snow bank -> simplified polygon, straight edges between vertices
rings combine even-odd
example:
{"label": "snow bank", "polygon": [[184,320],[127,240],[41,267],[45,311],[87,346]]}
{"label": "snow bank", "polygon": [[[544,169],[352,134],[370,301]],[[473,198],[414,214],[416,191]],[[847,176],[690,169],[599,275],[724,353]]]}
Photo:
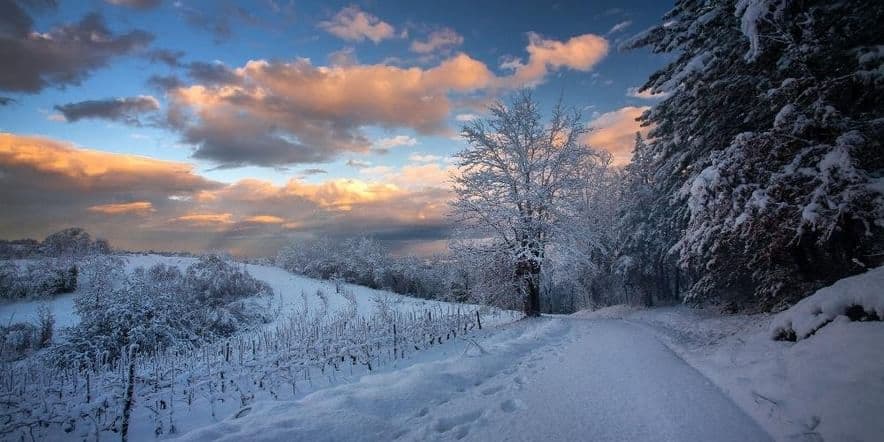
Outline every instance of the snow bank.
{"label": "snow bank", "polygon": [[852,320],[881,320],[884,316],[884,267],[879,267],[862,274],[840,280],[832,285],[821,289],[775,317],[772,323],[771,332],[773,339],[795,341],[805,339],[813,335],[821,328],[841,316],[848,317]]}
{"label": "snow bank", "polygon": [[[767,430],[777,441],[851,441],[880,440],[884,430],[884,420],[880,419],[880,410],[884,410],[884,352],[876,351],[884,340],[884,321],[851,322],[847,316],[841,315],[815,333],[813,338],[792,342],[775,341],[770,338],[772,324],[791,314],[797,318],[798,305],[793,309],[778,315],[721,315],[711,310],[690,308],[685,306],[643,309],[624,316],[624,320],[650,329],[686,361],[705,375]],[[858,287],[881,288],[881,269],[844,280],[824,290],[830,294],[834,288]],[[853,289],[841,292],[860,293]]]}

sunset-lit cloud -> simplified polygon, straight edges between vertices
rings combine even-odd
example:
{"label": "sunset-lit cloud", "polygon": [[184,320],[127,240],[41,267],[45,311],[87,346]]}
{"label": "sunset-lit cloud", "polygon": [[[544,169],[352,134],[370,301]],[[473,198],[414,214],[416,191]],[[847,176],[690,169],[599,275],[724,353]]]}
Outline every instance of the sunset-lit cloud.
{"label": "sunset-lit cloud", "polygon": [[[358,64],[317,66],[307,59],[288,61],[252,60],[237,68],[218,66],[229,78],[174,88],[168,91],[170,106],[167,118],[171,126],[182,133],[185,142],[196,146],[193,157],[209,160],[225,167],[248,165],[269,166],[330,161],[347,152],[367,152],[374,144],[363,134],[363,127],[408,128],[422,134],[450,134],[455,132],[447,123],[453,106],[451,95],[478,93],[497,93],[513,88],[540,83],[548,73],[563,68],[587,71],[607,53],[607,42],[601,37],[590,34],[574,37],[564,42],[541,38],[536,34],[529,34],[528,62],[513,60],[507,66],[514,71],[508,76],[497,76],[486,64],[463,53],[456,54],[429,68],[414,67],[406,68],[384,64]],[[389,143],[403,142],[409,146],[413,138],[399,136],[389,139]]]}
{"label": "sunset-lit cloud", "polygon": [[382,40],[391,38],[395,35],[395,30],[393,26],[381,20],[377,17],[363,11],[356,6],[348,6],[337,13],[329,20],[320,22],[318,26],[327,32],[344,40],[353,41],[363,41],[367,39],[378,44]]}
{"label": "sunset-lit cloud", "polygon": [[155,211],[151,202],[147,201],[134,201],[136,202],[122,203],[116,203],[91,206],[87,209],[90,211],[100,213],[107,215],[138,214],[143,215]]}
{"label": "sunset-lit cloud", "polygon": [[583,140],[592,147],[606,150],[612,154],[614,165],[625,165],[630,161],[635,139],[635,135],[638,131],[647,137],[648,127],[642,127],[636,119],[649,108],[645,107],[633,107],[629,106],[610,112],[602,114],[589,123],[588,127],[592,129]]}
{"label": "sunset-lit cloud", "polygon": [[250,223],[263,224],[282,224],[286,221],[282,218],[277,216],[269,215],[254,215],[245,218],[244,222]]}
{"label": "sunset-lit cloud", "polygon": [[599,35],[587,34],[573,37],[563,42],[544,38],[533,32],[528,34],[529,44],[526,50],[529,54],[527,61],[512,59],[502,65],[502,67],[514,70],[513,75],[507,79],[506,83],[516,86],[533,85],[542,82],[549,72],[565,67],[580,71],[588,71],[608,54],[608,41]]}
{"label": "sunset-lit cloud", "polygon": [[450,49],[462,45],[464,40],[462,36],[450,28],[443,28],[430,33],[426,40],[414,40],[410,46],[410,51],[423,54],[431,53],[440,50]]}
{"label": "sunset-lit cloud", "polygon": [[118,189],[138,186],[155,187],[170,191],[188,191],[196,189],[212,187],[216,184],[196,174],[190,164],[159,160],[141,156],[119,154],[78,148],[66,143],[40,137],[21,136],[16,134],[0,133],[0,167],[33,171],[53,178],[40,184],[96,189]]}

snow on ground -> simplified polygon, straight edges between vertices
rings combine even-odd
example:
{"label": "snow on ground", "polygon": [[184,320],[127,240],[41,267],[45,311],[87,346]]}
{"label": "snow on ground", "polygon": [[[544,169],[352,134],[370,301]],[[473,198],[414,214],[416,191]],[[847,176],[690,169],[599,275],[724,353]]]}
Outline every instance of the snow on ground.
{"label": "snow on ground", "polygon": [[828,287],[823,288],[814,294],[802,300],[787,311],[777,315],[772,327],[772,337],[777,339],[800,340],[811,336],[819,329],[839,317],[853,316],[860,317],[873,317],[879,320],[884,319],[884,267],[879,267],[866,273],[843,279]]}
{"label": "snow on ground", "polygon": [[[880,440],[884,430],[884,421],[880,417],[884,404],[884,321],[852,322],[839,309],[856,303],[867,306],[881,305],[884,295],[883,270],[879,268],[861,275],[845,279],[820,291],[779,315],[742,315],[722,316],[710,311],[678,307],[619,311],[625,321],[644,327],[653,333],[729,395],[777,440],[836,441],[863,441]],[[833,314],[830,322],[811,336],[797,342],[773,341],[771,331],[790,321],[794,324],[808,324],[831,311],[841,312]]]}
{"label": "snow on ground", "polygon": [[[342,294],[337,292],[335,283],[296,275],[278,267],[244,264],[245,268],[257,279],[267,282],[274,291],[275,299],[274,304],[280,306],[280,318],[293,311],[307,312],[309,316],[313,317],[323,312],[332,313],[347,307],[348,301]],[[0,303],[0,323],[29,322],[36,321],[38,308],[45,304],[55,316],[57,327],[70,327],[80,322],[74,307],[74,299],[79,292],[72,292],[44,300],[33,300],[8,303]],[[357,315],[367,317],[372,315],[378,307],[378,301],[386,302],[397,311],[404,312],[455,308],[451,303],[419,299],[351,284],[339,283],[338,286],[354,293],[357,303]],[[198,259],[189,257],[166,256],[151,254],[145,255],[125,255],[127,272],[139,267],[147,268],[159,263],[177,267],[183,271]],[[499,317],[488,317],[489,321],[501,320],[505,322],[511,320],[513,316]],[[326,298],[317,295],[317,291],[322,291]]]}
{"label": "snow on ground", "polygon": [[475,343],[462,341],[446,354],[426,354],[428,360],[389,372],[364,376],[357,382],[315,392],[297,401],[257,403],[217,424],[185,434],[181,439],[193,441],[238,440],[263,441],[402,440],[551,440],[765,441],[770,437],[715,386],[642,328],[620,321],[551,317],[510,324],[477,338]]}
{"label": "snow on ground", "polygon": [[[884,322],[851,322],[841,315],[812,336],[796,343],[771,340],[772,323],[807,312],[801,304],[775,318],[770,315],[721,315],[712,311],[679,306],[647,309],[619,306],[562,317],[519,321],[479,335],[472,341],[459,341],[442,352],[427,351],[418,362],[363,377],[356,382],[321,390],[294,401],[257,403],[216,424],[183,435],[183,440],[601,440],[710,440],[855,441],[880,440],[884,424],[878,415],[884,408],[884,354],[878,350],[884,339]],[[830,296],[851,298],[856,287],[880,287],[877,271],[818,292],[817,301]]]}

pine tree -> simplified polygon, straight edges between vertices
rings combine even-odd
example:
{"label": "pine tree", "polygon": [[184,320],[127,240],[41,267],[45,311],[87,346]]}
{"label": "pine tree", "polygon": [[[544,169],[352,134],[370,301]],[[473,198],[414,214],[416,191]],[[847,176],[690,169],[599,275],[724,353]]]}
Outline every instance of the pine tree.
{"label": "pine tree", "polygon": [[[881,179],[884,162],[881,151],[884,56],[879,28],[884,15],[884,3],[861,1],[823,1],[789,2],[774,0],[682,0],[665,16],[662,23],[627,42],[627,47],[650,47],[654,52],[678,54],[676,60],[651,76],[643,89],[655,92],[669,91],[672,95],[643,116],[643,123],[653,126],[649,148],[654,172],[651,187],[655,203],[647,217],[663,234],[656,253],[677,255],[681,265],[699,276],[689,291],[688,300],[717,299],[739,308],[773,308],[792,301],[820,286],[882,262],[882,230],[884,223]],[[639,243],[656,235],[639,231],[632,240]]]}

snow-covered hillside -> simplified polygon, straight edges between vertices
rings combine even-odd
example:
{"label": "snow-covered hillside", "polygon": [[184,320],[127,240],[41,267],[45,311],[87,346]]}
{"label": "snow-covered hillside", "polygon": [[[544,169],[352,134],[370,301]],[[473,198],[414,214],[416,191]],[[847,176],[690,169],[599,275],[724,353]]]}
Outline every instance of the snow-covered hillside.
{"label": "snow-covered hillside", "polygon": [[[59,369],[47,364],[41,357],[54,348],[44,349],[19,361],[4,362],[0,394],[11,398],[0,410],[7,420],[0,424],[0,434],[14,438],[35,432],[40,439],[57,440],[111,436],[120,429],[127,384],[134,384],[134,404],[129,421],[130,440],[147,440],[178,435],[221,419],[256,401],[293,400],[320,389],[351,382],[364,374],[390,369],[419,360],[425,350],[446,352],[457,340],[468,339],[478,331],[519,318],[519,314],[469,305],[423,300],[359,286],[300,277],[274,267],[237,264],[273,288],[273,297],[259,300],[272,312],[270,322],[218,341],[134,356],[125,355],[107,363],[95,360],[93,366]],[[64,343],[67,335],[63,329],[77,325],[80,319],[73,309],[73,299],[82,293],[78,291],[40,302],[19,302],[0,306],[0,319],[19,322],[35,320],[39,306],[46,305],[58,319],[61,330],[54,341]],[[163,264],[184,270],[197,259],[151,255],[126,256],[125,272],[131,273],[137,268]]]}
{"label": "snow-covered hillside", "polygon": [[[357,304],[357,314],[361,316],[371,316],[376,310],[380,302],[388,303],[400,311],[418,311],[430,309],[449,309],[450,303],[414,298],[389,292],[346,283],[337,283],[298,276],[277,267],[248,264],[244,264],[245,269],[258,279],[267,282],[273,290],[276,297],[274,302],[281,307],[282,316],[294,311],[305,312],[314,317],[328,307],[327,313],[331,314],[348,306],[348,300],[338,292],[340,288],[346,288],[354,293]],[[0,322],[10,322],[33,321],[37,316],[37,309],[42,305],[48,306],[55,316],[57,327],[69,327],[80,321],[74,310],[74,299],[80,291],[65,294],[46,300],[37,300],[0,304]],[[159,263],[177,267],[182,271],[195,262],[197,258],[168,256],[150,254],[125,256],[127,272],[139,267],[147,268]],[[316,293],[320,291],[327,296],[325,300]]]}

